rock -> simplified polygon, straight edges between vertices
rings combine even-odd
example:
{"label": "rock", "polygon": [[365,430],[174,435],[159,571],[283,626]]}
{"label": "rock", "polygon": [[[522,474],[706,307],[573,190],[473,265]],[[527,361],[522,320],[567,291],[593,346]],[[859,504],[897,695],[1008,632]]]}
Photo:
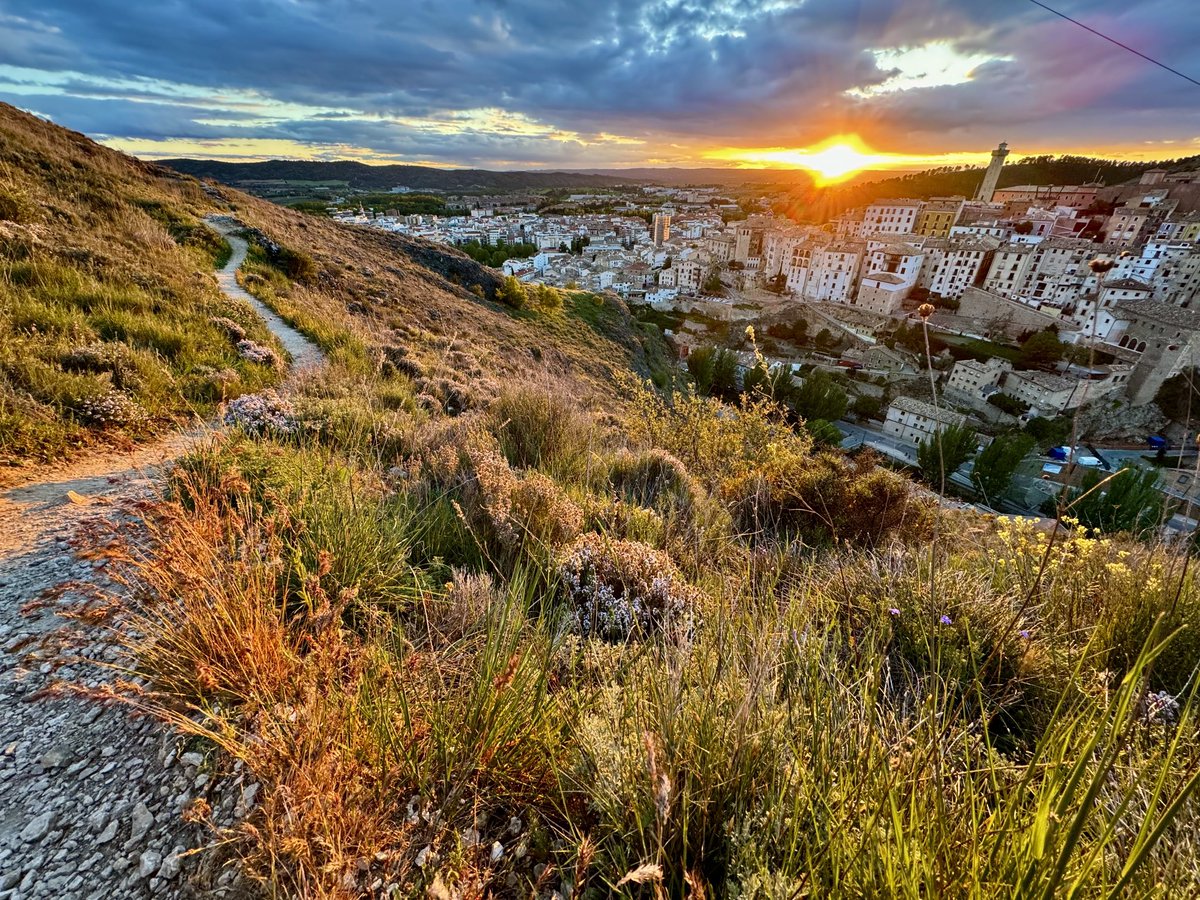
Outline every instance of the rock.
{"label": "rock", "polygon": [[140,841],[145,835],[154,822],[154,816],[149,810],[143,802],[139,802],[135,807],[132,814],[131,831],[131,840],[136,841]]}
{"label": "rock", "polygon": [[148,878],[157,873],[162,865],[163,861],[160,853],[154,850],[147,850],[141,854],[139,861],[138,877],[143,879]]}
{"label": "rock", "polygon": [[490,859],[493,863],[499,861],[502,857],[504,852],[503,847],[499,842],[494,842],[491,848]]}
{"label": "rock", "polygon": [[165,857],[157,874],[159,878],[166,880],[170,880],[178,876],[181,869],[181,860],[178,847],[176,851]]}
{"label": "rock", "polygon": [[204,757],[202,754],[195,752],[184,753],[180,758],[180,759],[184,764],[192,767],[197,768],[202,765],[204,761]]}
{"label": "rock", "polygon": [[28,842],[39,840],[45,836],[50,830],[53,820],[54,815],[52,811],[48,810],[39,815],[28,823],[20,834],[22,840]]}
{"label": "rock", "polygon": [[69,759],[71,755],[70,751],[64,748],[54,748],[43,754],[40,760],[42,766],[47,769],[51,769],[60,767]]}
{"label": "rock", "polygon": [[118,828],[118,820],[112,819],[97,838],[95,842],[99,845],[106,844],[115,838]]}

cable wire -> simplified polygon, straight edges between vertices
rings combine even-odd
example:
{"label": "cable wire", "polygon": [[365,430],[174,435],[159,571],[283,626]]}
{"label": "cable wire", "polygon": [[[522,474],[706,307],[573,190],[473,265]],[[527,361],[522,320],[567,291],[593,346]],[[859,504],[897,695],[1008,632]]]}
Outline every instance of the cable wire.
{"label": "cable wire", "polygon": [[1033,4],[1080,27],[1093,34],[1173,74],[1178,76],[1199,87],[1200,81],[1188,75],[1089,26],[1037,0],[1028,0]]}

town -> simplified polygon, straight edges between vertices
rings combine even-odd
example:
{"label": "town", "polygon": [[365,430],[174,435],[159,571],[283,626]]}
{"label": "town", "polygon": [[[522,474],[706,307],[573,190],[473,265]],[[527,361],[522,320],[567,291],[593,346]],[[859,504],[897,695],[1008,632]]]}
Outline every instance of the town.
{"label": "town", "polygon": [[[900,464],[917,465],[920,446],[948,428],[972,430],[981,446],[1018,429],[1032,438],[1032,449],[985,503],[1008,512],[1036,512],[1058,494],[1064,481],[1078,486],[1092,470],[1108,473],[1125,464],[1162,470],[1158,486],[1175,515],[1168,528],[1192,531],[1191,506],[1200,496],[1193,476],[1190,409],[1155,398],[1188,396],[1200,332],[1200,225],[1200,171],[1147,170],[1135,184],[1027,185],[996,188],[1009,147],[999,144],[974,196],[881,199],[819,224],[800,224],[770,211],[770,198],[732,200],[718,187],[631,185],[625,190],[566,195],[546,210],[545,198],[532,195],[450,198],[461,207],[450,215],[400,215],[355,208],[334,211],[339,220],[482,251],[508,277],[570,289],[617,293],[641,316],[662,326],[682,360],[707,347],[734,353],[740,376],[760,362],[785,372],[796,386],[818,371],[847,395],[846,413],[837,423],[846,449],[867,446]],[[951,487],[979,487],[969,458],[951,477]]]}

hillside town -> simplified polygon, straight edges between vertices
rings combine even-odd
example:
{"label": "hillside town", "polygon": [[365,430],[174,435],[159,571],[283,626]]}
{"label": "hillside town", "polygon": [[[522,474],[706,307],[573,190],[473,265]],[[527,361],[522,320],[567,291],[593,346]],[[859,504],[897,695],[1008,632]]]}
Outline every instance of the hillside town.
{"label": "hillside town", "polygon": [[[852,414],[840,422],[847,447],[869,446],[901,463],[914,464],[920,444],[951,424],[975,429],[982,445],[1002,430],[1055,421],[1086,411],[1090,448],[1041,446],[1024,464],[1001,504],[1016,511],[1034,510],[1066,480],[1078,482],[1088,467],[1106,470],[1131,460],[1140,466],[1174,448],[1177,467],[1187,458],[1191,422],[1171,422],[1154,403],[1165,382],[1192,371],[1200,338],[1200,208],[1200,171],[1147,170],[1135,184],[1024,185],[996,188],[1009,148],[1000,143],[974,197],[884,198],[820,224],[804,224],[731,200],[716,187],[631,187],[630,193],[574,194],[565,199],[580,212],[540,213],[531,207],[536,197],[479,197],[458,216],[368,214],[365,210],[336,213],[340,220],[456,245],[523,248],[500,267],[517,280],[595,292],[614,292],[664,328],[682,359],[701,346],[718,345],[737,353],[742,372],[760,358],[786,369],[798,384],[817,368],[831,374],[852,398]],[[1197,488],[1181,476],[1162,482],[1185,503]],[[1039,430],[1040,444],[1064,428]],[[953,477],[967,486],[970,464]],[[745,337],[747,325],[758,332],[758,341]]]}

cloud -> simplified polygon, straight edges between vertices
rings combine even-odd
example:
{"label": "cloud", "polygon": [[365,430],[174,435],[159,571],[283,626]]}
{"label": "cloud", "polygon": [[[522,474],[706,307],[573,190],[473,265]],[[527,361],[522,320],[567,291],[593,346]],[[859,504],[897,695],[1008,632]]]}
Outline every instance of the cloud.
{"label": "cloud", "polygon": [[[1033,6],[966,0],[602,0],[584,5],[554,0],[312,0],[164,0],[151,4],[112,0],[0,0],[0,95],[77,129],[122,140],[285,141],[307,152],[346,147],[382,157],[477,165],[605,165],[649,159],[696,160],[712,147],[810,146],[835,133],[858,133],[879,150],[925,153],[987,148],[1006,138],[1016,149],[1094,146],[1099,149],[1156,140],[1188,141],[1200,131],[1193,86]],[[1058,0],[1063,9],[1185,70],[1200,73],[1200,23],[1191,0]]]}

